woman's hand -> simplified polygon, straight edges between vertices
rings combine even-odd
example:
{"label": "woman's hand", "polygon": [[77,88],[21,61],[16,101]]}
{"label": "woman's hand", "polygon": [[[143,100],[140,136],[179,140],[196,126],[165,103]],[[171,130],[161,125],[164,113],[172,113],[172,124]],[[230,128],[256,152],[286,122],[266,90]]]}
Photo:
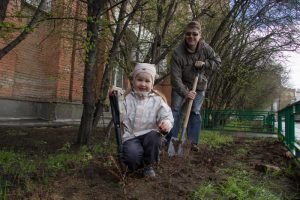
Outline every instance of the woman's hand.
{"label": "woman's hand", "polygon": [[186,95],[185,97],[188,99],[190,99],[194,100],[196,96],[197,93],[193,91],[189,91]]}
{"label": "woman's hand", "polygon": [[202,69],[205,65],[205,62],[201,61],[196,61],[195,63],[195,67],[198,69]]}

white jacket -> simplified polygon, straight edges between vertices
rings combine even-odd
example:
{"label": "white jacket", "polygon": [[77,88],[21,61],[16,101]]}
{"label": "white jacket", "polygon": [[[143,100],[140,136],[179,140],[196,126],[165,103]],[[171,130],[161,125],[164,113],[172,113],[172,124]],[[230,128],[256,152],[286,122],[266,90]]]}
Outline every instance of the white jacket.
{"label": "white jacket", "polygon": [[123,105],[124,106],[122,115],[121,119],[123,123],[124,129],[124,133],[122,137],[123,143],[127,140],[147,133],[151,131],[155,131],[159,132],[158,124],[163,120],[168,120],[173,128],[174,121],[171,109],[163,99],[162,97],[151,91],[146,98],[142,99],[140,98],[132,91],[125,97]]}

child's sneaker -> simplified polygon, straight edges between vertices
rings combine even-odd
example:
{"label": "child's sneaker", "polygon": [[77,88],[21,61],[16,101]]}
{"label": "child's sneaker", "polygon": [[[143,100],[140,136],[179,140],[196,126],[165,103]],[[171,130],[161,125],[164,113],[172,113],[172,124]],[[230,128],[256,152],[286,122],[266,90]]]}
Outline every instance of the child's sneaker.
{"label": "child's sneaker", "polygon": [[155,177],[156,176],[155,172],[152,167],[145,167],[143,173],[145,177]]}
{"label": "child's sneaker", "polygon": [[192,144],[191,149],[191,151],[195,152],[199,152],[199,150],[200,150],[198,145],[196,144]]}

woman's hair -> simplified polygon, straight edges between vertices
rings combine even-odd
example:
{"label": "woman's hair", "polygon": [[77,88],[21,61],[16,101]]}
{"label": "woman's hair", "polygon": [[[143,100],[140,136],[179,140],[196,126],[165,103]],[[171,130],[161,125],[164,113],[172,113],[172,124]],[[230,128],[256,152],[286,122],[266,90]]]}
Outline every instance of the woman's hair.
{"label": "woman's hair", "polygon": [[186,26],[185,30],[193,28],[196,28],[200,33],[201,31],[201,24],[197,21],[193,21],[189,22]]}

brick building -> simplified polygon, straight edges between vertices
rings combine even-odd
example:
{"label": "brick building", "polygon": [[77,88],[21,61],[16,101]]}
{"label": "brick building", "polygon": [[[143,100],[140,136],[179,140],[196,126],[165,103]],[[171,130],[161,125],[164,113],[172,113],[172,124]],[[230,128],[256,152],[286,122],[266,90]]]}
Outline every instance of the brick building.
{"label": "brick building", "polygon": [[[15,48],[0,60],[0,105],[0,119],[35,119],[58,120],[78,120],[81,118],[82,106],[82,92],[84,69],[82,44],[77,37],[86,28],[72,20],[49,20],[42,23],[35,31],[31,33]],[[7,12],[7,16],[13,16],[16,11],[21,11],[22,14],[32,16],[35,11],[38,1],[34,0],[19,0],[15,1],[10,1]],[[45,16],[49,9],[57,9],[52,13],[68,12],[69,15],[77,17],[83,13],[84,5],[80,5],[78,1],[73,5],[69,5],[69,11],[65,10],[55,3],[61,1],[47,0],[48,5],[44,6]],[[103,46],[99,56],[97,78],[102,77],[104,63],[103,63],[105,51],[105,46]],[[169,81],[168,80],[157,86],[170,100],[170,90]],[[17,19],[7,17],[6,21],[14,22],[17,24],[27,24],[29,19],[22,18],[17,21]],[[0,40],[0,48],[3,48],[9,40]],[[122,87],[127,85],[126,80]]]}
{"label": "brick building", "polygon": [[[74,21],[61,21],[50,20],[43,23],[15,48],[0,60],[0,102],[2,106],[0,108],[0,118],[40,118],[52,120],[67,119],[80,119],[82,106],[81,105],[83,78],[84,69],[82,52],[77,50],[76,42],[72,42],[72,39],[66,37],[61,33],[72,30],[75,32],[78,27]],[[10,1],[6,16],[10,16],[20,10],[22,14],[31,16],[35,11],[35,4],[29,0],[23,1]],[[22,18],[18,20],[14,18],[7,17],[6,20],[20,24],[27,24],[29,19]],[[0,47],[3,48],[6,44],[5,40],[0,41]],[[72,6],[75,15],[77,5]],[[44,14],[47,15],[47,6]],[[52,8],[57,9],[53,3]]]}

